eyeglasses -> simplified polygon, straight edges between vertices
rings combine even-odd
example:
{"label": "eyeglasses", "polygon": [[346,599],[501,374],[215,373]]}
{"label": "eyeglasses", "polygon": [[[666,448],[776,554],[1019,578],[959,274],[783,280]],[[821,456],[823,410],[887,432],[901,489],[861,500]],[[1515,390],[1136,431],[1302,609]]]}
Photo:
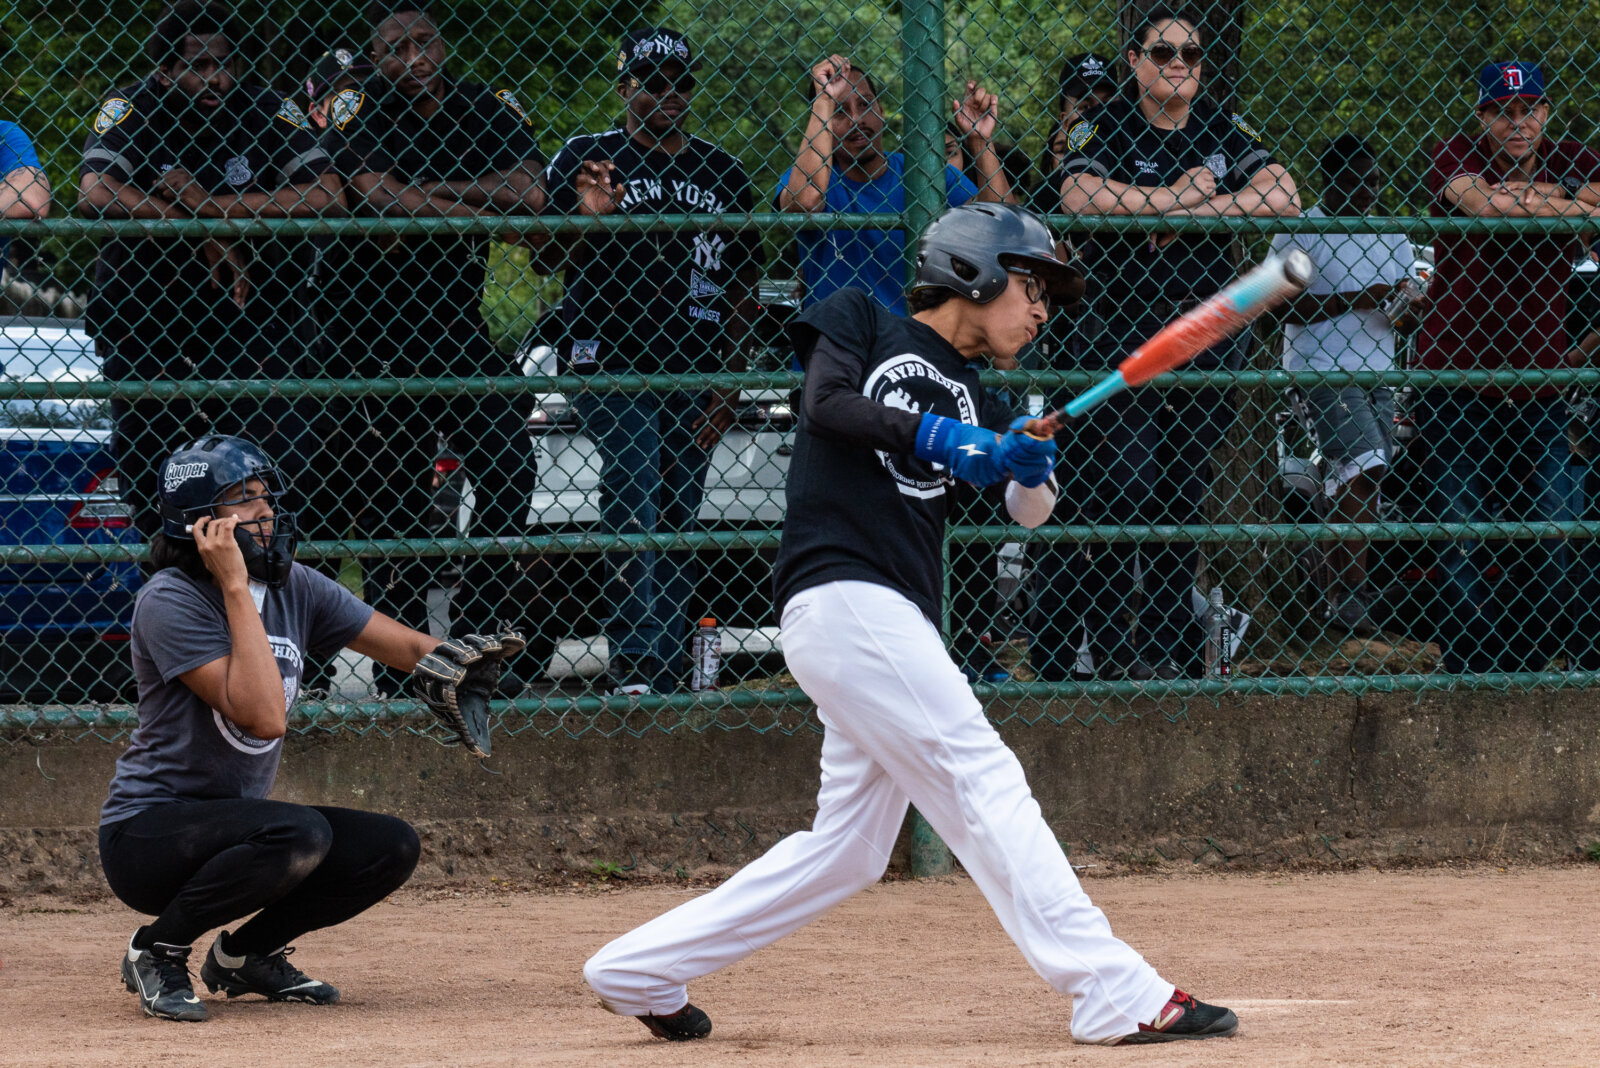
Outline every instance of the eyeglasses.
{"label": "eyeglasses", "polygon": [[1181,57],[1186,66],[1195,67],[1203,63],[1205,52],[1200,46],[1192,44],[1184,45],[1180,49],[1163,42],[1142,50],[1155,64],[1163,67],[1171,63],[1174,58]]}
{"label": "eyeglasses", "polygon": [[1022,278],[1024,283],[1024,292],[1030,304],[1042,304],[1048,312],[1051,305],[1051,299],[1044,279],[1030,272],[1015,268],[1007,268],[1010,272]]}
{"label": "eyeglasses", "polygon": [[687,95],[693,92],[696,86],[696,80],[693,74],[685,73],[674,79],[663,73],[656,72],[643,79],[633,78],[633,82],[636,87],[653,96],[660,96],[674,90],[681,95]]}

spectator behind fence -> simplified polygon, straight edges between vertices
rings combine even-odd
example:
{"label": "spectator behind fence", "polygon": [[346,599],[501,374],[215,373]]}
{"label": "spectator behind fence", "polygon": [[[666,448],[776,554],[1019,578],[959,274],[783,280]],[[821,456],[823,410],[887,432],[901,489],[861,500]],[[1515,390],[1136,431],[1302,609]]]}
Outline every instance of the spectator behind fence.
{"label": "spectator behind fence", "polygon": [[[905,208],[904,153],[886,153],[882,139],[886,122],[879,99],[879,87],[868,72],[836,53],[811,70],[812,97],[808,123],[794,164],[780,179],[775,205],[783,212],[902,212]],[[798,235],[806,308],[845,287],[862,289],[897,314],[905,314],[905,235],[901,230],[804,230]],[[963,156],[985,180],[976,185],[947,163],[944,177],[947,203],[952,207],[972,200],[1015,202],[1009,184],[992,143],[998,120],[998,98],[971,81],[962,100],[953,104],[953,124],[961,135]]]}
{"label": "spectator behind fence", "polygon": [[[17,123],[0,120],[0,218],[32,220],[48,218],[52,195],[49,184],[28,134]],[[6,270],[11,240],[9,235],[0,235],[0,275]]]}
{"label": "spectator behind fence", "polygon": [[[743,369],[743,343],[753,317],[762,256],[756,231],[703,230],[595,232],[568,244],[560,353],[567,373],[707,373]],[[642,28],[626,33],[618,50],[618,90],[626,109],[622,127],[569,139],[547,171],[553,206],[560,213],[653,217],[661,214],[747,212],[754,206],[749,180],[739,161],[718,147],[685,131],[700,63],[684,36],[669,28]],[[710,454],[735,418],[739,392],[690,389],[636,394],[584,392],[573,404],[602,458],[602,526],[611,533],[689,532],[697,528]],[[607,593],[610,690],[615,693],[671,692],[685,680],[688,621],[696,580],[692,550],[611,554]]]}
{"label": "spectator behind fence", "polygon": [[1067,134],[1089,111],[1106,103],[1116,96],[1118,88],[1111,60],[1092,53],[1082,53],[1065,59],[1059,73],[1056,112],[1046,138],[1046,146],[1038,165],[1039,186],[1033,199],[1035,210],[1044,215],[1057,214],[1061,209],[1059,183],[1053,182],[1067,156]]}
{"label": "spectator behind fence", "polygon": [[[1583,511],[1582,469],[1571,462],[1565,406],[1555,386],[1536,384],[1516,387],[1432,388],[1423,392],[1418,427],[1428,445],[1437,519],[1451,523],[1493,520],[1490,500],[1503,502],[1505,519],[1575,521]],[[1444,234],[1437,236],[1431,312],[1421,329],[1417,353],[1422,367],[1437,370],[1556,368],[1585,362],[1581,352],[1570,351],[1565,329],[1567,285],[1578,250],[1569,234]],[[1479,73],[1475,134],[1460,134],[1434,148],[1429,178],[1434,217],[1594,217],[1600,202],[1600,156],[1577,142],[1549,140],[1544,134],[1551,112],[1541,69],[1531,63],[1507,62],[1488,65]],[[1561,645],[1562,623],[1574,593],[1565,540],[1513,541],[1508,572],[1493,589],[1485,576],[1484,548],[1473,539],[1453,544],[1444,551],[1439,630],[1446,671],[1541,670]]]}
{"label": "spectator behind fence", "polygon": [[330,125],[333,102],[342,90],[355,87],[368,78],[375,69],[370,57],[354,47],[341,46],[330,49],[319,57],[303,84],[308,118],[319,131],[326,131]]}
{"label": "spectator behind fence", "polygon": [[[1396,326],[1409,329],[1421,320],[1426,299],[1419,288],[1395,324],[1381,307],[1397,285],[1409,278],[1413,257],[1408,239],[1401,233],[1304,234],[1276,236],[1272,248],[1279,254],[1298,247],[1310,255],[1317,272],[1309,289],[1278,313],[1285,324],[1284,367],[1290,371],[1389,371],[1396,365]],[[1394,401],[1388,386],[1316,385],[1302,391],[1314,439],[1328,466],[1323,491],[1331,501],[1330,522],[1376,523],[1379,486],[1392,460]],[[1328,142],[1320,159],[1325,186],[1322,203],[1306,212],[1310,218],[1361,217],[1376,210],[1385,176],[1366,141],[1347,133]],[[1332,544],[1327,550],[1329,586],[1323,591],[1322,619],[1340,629],[1367,638],[1379,633],[1372,612],[1372,592],[1367,584],[1367,542],[1358,538]]]}
{"label": "spectator behind fence", "polygon": [[[338,203],[339,182],[300,109],[269,89],[237,83],[228,66],[240,36],[223,4],[181,0],[158,18],[146,48],[157,70],[145,80],[107,94],[92,122],[80,170],[79,209],[89,216],[142,219],[248,219],[314,215]],[[302,239],[129,236],[109,237],[101,247],[87,319],[108,380],[209,381],[221,379],[277,380],[288,377],[302,313],[293,286],[307,269],[310,248]],[[156,468],[173,441],[193,439],[210,430],[248,434],[296,471],[294,415],[287,400],[160,398],[114,399],[117,459],[138,525],[147,535],[155,531]]]}
{"label": "spectator behind fence", "polygon": [[[376,72],[356,87],[336,92],[329,108],[332,124],[323,139],[348,187],[352,211],[406,219],[494,217],[538,214],[546,204],[534,123],[510,90],[456,79],[448,72],[449,46],[437,22],[419,3],[397,0],[372,8],[371,62]],[[487,275],[488,236],[439,235],[356,235],[330,246],[324,261],[322,364],[307,371],[332,377],[386,378],[512,376],[514,364],[492,344],[479,304]],[[523,535],[536,472],[524,412],[503,394],[440,396],[361,397],[354,418],[355,455],[342,459],[361,474],[359,530],[375,538],[457,536],[453,517],[435,517],[431,506],[441,437],[458,456],[476,490],[471,536],[513,537]],[[538,623],[538,593],[521,582],[528,572],[516,557],[474,557],[457,598],[456,619],[463,610],[515,626]],[[368,562],[364,573],[367,601],[394,618],[421,628],[427,617],[427,590],[449,584],[448,560],[423,557]],[[379,667],[374,676],[380,693],[399,693],[401,675]],[[535,641],[528,663],[539,664],[550,649]]]}
{"label": "spectator behind fence", "polygon": [[[1068,131],[1069,156],[1057,181],[1065,212],[1093,215],[1142,215],[1168,218],[1295,215],[1300,210],[1295,184],[1256,132],[1238,115],[1227,117],[1200,96],[1204,47],[1195,18],[1155,8],[1141,24],[1125,57],[1133,73],[1131,98],[1105,104]],[[1043,590],[1035,666],[1047,680],[1068,678],[1082,637],[1077,620],[1087,621],[1091,651],[1102,677],[1170,679],[1199,672],[1204,638],[1190,603],[1199,559],[1196,544],[1116,543],[1073,551],[1056,545],[1041,564]],[[1081,485],[1063,497],[1084,507],[1058,515],[1058,521],[1157,524],[1202,523],[1210,479],[1210,452],[1221,441],[1232,414],[1221,389],[1127,391],[1101,407],[1074,434],[1064,471]],[[1095,235],[1085,254],[1102,332],[1081,363],[1092,370],[1108,369],[1167,322],[1225,286],[1237,273],[1228,235],[1168,232]],[[1244,339],[1218,343],[1191,362],[1194,370],[1213,370],[1243,359]],[[1128,625],[1141,566],[1144,595],[1136,629]]]}

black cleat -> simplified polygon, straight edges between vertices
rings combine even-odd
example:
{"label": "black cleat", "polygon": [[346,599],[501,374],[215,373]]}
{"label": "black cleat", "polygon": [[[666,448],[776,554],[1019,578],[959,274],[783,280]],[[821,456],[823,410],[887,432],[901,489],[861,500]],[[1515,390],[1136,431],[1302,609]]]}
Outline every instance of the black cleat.
{"label": "black cleat", "polygon": [[207,1018],[207,1009],[194,993],[188,969],[189,947],[156,943],[144,950],[136,949],[130,942],[121,964],[121,975],[127,990],[138,994],[142,1008],[146,1015],[162,1019],[186,1022],[204,1022]]}
{"label": "black cleat", "polygon": [[712,1024],[706,1013],[691,1004],[687,1004],[684,1008],[670,1015],[648,1015],[636,1017],[654,1036],[671,1041],[687,1041],[703,1038],[711,1034]]}
{"label": "black cleat", "polygon": [[1200,1002],[1181,990],[1175,990],[1170,1000],[1150,1024],[1140,1024],[1138,1032],[1121,1037],[1113,1044],[1142,1044],[1232,1036],[1238,1029],[1238,1017],[1229,1009]]}
{"label": "black cleat", "polygon": [[229,932],[224,931],[211,946],[199,976],[211,992],[223,991],[230,998],[248,994],[259,994],[273,1001],[291,1001],[322,1005],[337,1003],[340,996],[338,989],[327,983],[312,979],[289,963],[286,958],[294,952],[293,947],[286,947],[272,954],[228,955],[221,947],[221,941]]}

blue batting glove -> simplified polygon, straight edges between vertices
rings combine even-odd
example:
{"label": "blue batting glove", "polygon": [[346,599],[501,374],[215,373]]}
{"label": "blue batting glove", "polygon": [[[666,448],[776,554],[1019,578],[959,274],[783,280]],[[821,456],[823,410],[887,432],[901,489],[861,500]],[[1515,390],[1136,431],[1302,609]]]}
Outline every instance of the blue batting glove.
{"label": "blue batting glove", "polygon": [[1003,481],[1007,476],[1005,467],[999,462],[1001,436],[987,429],[930,413],[922,415],[913,452],[918,458],[931,463],[942,464],[958,478],[981,488]]}
{"label": "blue batting glove", "polygon": [[1008,471],[1012,480],[1027,488],[1033,488],[1044,484],[1051,476],[1057,460],[1057,447],[1053,437],[1041,440],[1027,434],[1023,428],[1030,421],[1029,417],[1019,417],[1011,423],[1009,432],[1002,435],[999,462],[1002,469]]}

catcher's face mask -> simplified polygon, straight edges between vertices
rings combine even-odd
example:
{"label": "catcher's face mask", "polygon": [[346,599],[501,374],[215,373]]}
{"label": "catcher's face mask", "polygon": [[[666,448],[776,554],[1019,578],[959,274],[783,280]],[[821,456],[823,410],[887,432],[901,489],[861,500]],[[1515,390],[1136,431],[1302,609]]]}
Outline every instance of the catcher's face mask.
{"label": "catcher's face mask", "polygon": [[245,560],[247,575],[274,588],[282,588],[288,579],[298,539],[294,513],[275,513],[274,505],[278,494],[269,471],[261,478],[253,477],[223,489],[213,503],[212,515],[217,518],[238,518],[234,536]]}

